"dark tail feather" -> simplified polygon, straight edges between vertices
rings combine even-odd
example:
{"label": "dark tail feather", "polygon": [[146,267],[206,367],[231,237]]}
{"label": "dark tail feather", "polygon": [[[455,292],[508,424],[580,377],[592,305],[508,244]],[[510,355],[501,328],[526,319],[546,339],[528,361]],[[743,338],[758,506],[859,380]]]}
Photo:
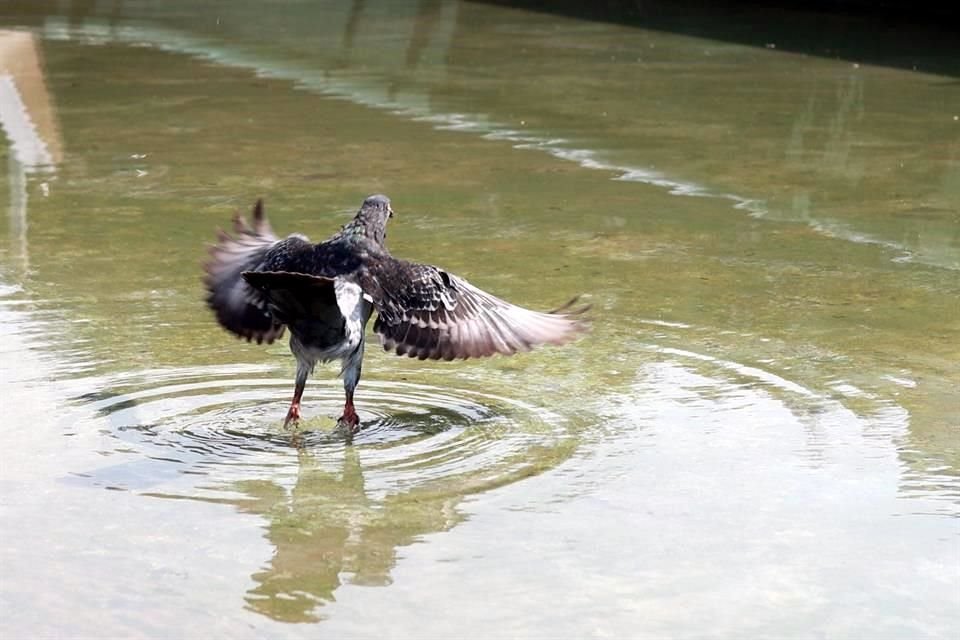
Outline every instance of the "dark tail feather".
{"label": "dark tail feather", "polygon": [[262,198],[257,200],[252,213],[253,226],[251,227],[247,222],[245,217],[238,213],[233,217],[234,231],[240,234],[266,236],[274,236],[273,231],[265,215],[264,207]]}

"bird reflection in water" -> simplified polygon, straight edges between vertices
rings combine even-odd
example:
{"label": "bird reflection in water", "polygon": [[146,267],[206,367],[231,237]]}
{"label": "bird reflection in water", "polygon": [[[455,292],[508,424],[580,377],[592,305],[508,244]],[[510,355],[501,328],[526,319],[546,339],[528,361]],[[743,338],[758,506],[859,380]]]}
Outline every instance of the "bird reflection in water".
{"label": "bird reflection in water", "polygon": [[266,535],[276,550],[267,565],[251,576],[257,584],[245,597],[248,609],[284,622],[314,622],[323,619],[316,608],[335,600],[334,593],[343,583],[368,586],[385,586],[391,584],[391,571],[396,563],[398,547],[413,543],[422,534],[449,530],[464,518],[455,508],[462,495],[425,489],[373,498],[366,491],[358,448],[349,444],[345,449],[342,468],[338,473],[321,467],[304,447],[299,450],[299,472],[295,486],[289,491],[277,483],[267,480],[242,481],[233,487],[250,497],[235,503],[240,511],[264,517],[269,522]]}

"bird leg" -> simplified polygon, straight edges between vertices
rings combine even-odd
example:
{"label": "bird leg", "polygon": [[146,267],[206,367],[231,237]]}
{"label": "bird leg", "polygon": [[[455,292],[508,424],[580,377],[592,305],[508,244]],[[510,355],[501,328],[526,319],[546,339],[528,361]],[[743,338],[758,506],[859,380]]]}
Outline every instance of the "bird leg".
{"label": "bird leg", "polygon": [[338,424],[350,427],[351,433],[356,433],[359,429],[359,418],[355,409],[353,399],[355,390],[360,378],[364,344],[362,340],[356,350],[345,359],[342,374],[344,382],[345,402],[343,413],[339,419]]}
{"label": "bird leg", "polygon": [[309,368],[302,366],[298,364],[297,374],[294,394],[284,422],[284,427],[289,426],[291,422],[296,422],[300,420],[301,416],[301,399],[304,391],[305,385],[309,372]]}
{"label": "bird leg", "polygon": [[291,422],[297,422],[301,419],[300,404],[299,399],[293,399],[289,408],[284,423],[284,427],[288,427]]}
{"label": "bird leg", "polygon": [[284,422],[284,427],[288,427],[291,422],[296,422],[300,420],[301,416],[300,408],[301,404],[301,398],[304,388],[303,386],[298,384],[296,387],[295,392]]}
{"label": "bird leg", "polygon": [[353,394],[352,390],[347,392],[343,413],[343,415],[339,418],[338,423],[350,427],[352,431],[356,431],[359,427],[359,418],[356,412],[353,401]]}

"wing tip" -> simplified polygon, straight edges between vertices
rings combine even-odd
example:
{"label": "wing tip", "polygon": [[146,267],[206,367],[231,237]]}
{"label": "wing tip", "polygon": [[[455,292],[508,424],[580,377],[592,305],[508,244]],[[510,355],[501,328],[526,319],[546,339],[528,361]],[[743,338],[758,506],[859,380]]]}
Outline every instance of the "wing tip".
{"label": "wing tip", "polygon": [[578,304],[582,298],[578,294],[564,304],[549,312],[537,312],[509,305],[523,314],[523,318],[513,317],[498,317],[501,322],[482,322],[480,327],[467,332],[468,338],[460,332],[454,332],[452,336],[447,332],[423,322],[407,322],[405,328],[393,334],[382,325],[374,329],[380,337],[384,351],[412,358],[451,361],[500,355],[509,356],[534,350],[543,345],[561,346],[574,341],[592,328],[591,318],[588,314],[593,304]]}
{"label": "wing tip", "polygon": [[580,300],[582,295],[578,294],[559,307],[547,312],[549,315],[558,315],[570,317],[573,316],[580,316],[585,314],[592,309],[592,303],[587,303],[575,308],[574,307]]}

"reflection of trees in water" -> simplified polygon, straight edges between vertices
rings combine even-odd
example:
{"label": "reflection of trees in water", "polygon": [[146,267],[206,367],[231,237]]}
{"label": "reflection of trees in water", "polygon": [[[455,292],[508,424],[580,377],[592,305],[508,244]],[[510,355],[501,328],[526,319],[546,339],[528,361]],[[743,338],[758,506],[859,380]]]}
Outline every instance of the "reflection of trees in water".
{"label": "reflection of trees in water", "polygon": [[[929,146],[922,151],[904,141],[900,131],[888,132],[876,124],[891,115],[882,88],[872,85],[876,112],[871,113],[866,98],[868,87],[864,75],[854,67],[846,74],[826,82],[816,78],[807,89],[808,97],[794,118],[785,147],[785,167],[791,174],[792,194],[788,203],[770,208],[766,217],[791,221],[802,221],[830,236],[907,252],[912,260],[956,269],[960,244],[960,227],[949,223],[960,175],[955,158],[957,147],[946,139],[939,150]],[[943,170],[940,189],[933,183],[928,191],[918,190],[919,182],[910,181],[908,170],[917,175]],[[881,194],[903,192],[894,199],[883,199]],[[900,123],[905,130],[913,124],[907,118]],[[919,135],[929,135],[925,130],[917,129]],[[948,159],[941,163],[941,151]]]}
{"label": "reflection of trees in water", "polygon": [[817,83],[810,89],[807,102],[794,121],[786,149],[787,166],[794,170],[809,171],[826,175],[831,178],[840,178],[854,186],[862,180],[865,170],[863,160],[852,152],[861,136],[854,126],[864,118],[864,94],[862,77],[855,74],[850,75],[837,81],[833,93],[826,91]]}
{"label": "reflection of trees in water", "polygon": [[9,231],[11,254],[18,263],[18,270],[22,273],[29,271],[28,226],[28,202],[31,191],[46,195],[49,191],[49,181],[62,159],[62,142],[54,103],[47,87],[41,45],[36,35],[27,31],[0,29],[0,140],[7,139],[7,171],[9,187]]}
{"label": "reflection of trees in water", "polygon": [[235,503],[241,511],[265,517],[269,523],[266,536],[276,549],[268,565],[251,576],[258,585],[247,593],[248,607],[261,614],[287,622],[311,622],[321,618],[313,609],[335,599],[333,592],[344,583],[381,587],[391,583],[390,573],[396,562],[396,547],[412,544],[422,534],[449,530],[462,518],[454,508],[460,496],[416,491],[390,495],[381,500],[373,499],[366,494],[358,451],[350,445],[346,449],[341,472],[336,473],[321,469],[314,458],[301,451],[297,483],[290,492],[270,480],[243,481],[235,487],[252,498]]}

